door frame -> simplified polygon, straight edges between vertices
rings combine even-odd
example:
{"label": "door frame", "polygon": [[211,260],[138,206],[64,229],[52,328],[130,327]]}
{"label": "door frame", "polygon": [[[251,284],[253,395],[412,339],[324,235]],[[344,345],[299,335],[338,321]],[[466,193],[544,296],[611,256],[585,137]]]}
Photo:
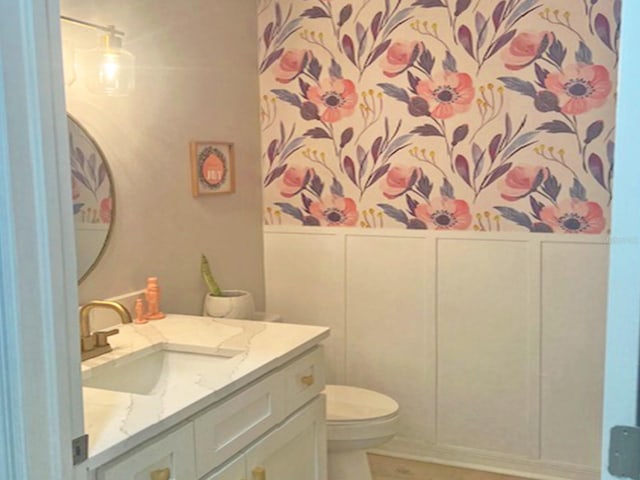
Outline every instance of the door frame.
{"label": "door frame", "polygon": [[58,0],[1,0],[0,33],[0,206],[0,478],[32,480],[77,478],[81,468],[73,467],[71,441],[84,433],[80,366],[75,247],[72,212],[68,136],[66,121]]}

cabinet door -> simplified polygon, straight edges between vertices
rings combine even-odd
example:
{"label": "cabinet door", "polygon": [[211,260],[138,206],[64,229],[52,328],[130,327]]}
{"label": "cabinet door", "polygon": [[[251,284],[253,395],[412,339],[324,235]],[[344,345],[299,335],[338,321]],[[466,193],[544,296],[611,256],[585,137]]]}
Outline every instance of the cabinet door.
{"label": "cabinet door", "polygon": [[248,451],[246,455],[246,462],[249,480],[327,480],[326,461],[326,451],[325,400],[324,395],[321,395],[268,435]]}
{"label": "cabinet door", "polygon": [[97,480],[196,480],[194,450],[194,435],[193,426],[191,423],[155,441],[145,444],[141,448],[126,456],[120,458],[98,469],[97,474]]}
{"label": "cabinet door", "polygon": [[241,455],[240,457],[232,461],[226,465],[215,472],[212,476],[206,477],[206,480],[246,480],[246,473],[245,456]]}

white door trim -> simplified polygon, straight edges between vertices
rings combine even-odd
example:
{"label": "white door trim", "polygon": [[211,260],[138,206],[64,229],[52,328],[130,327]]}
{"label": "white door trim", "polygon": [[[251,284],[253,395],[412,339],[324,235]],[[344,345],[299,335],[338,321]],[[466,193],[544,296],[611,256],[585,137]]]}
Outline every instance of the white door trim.
{"label": "white door trim", "polygon": [[62,72],[58,0],[3,0],[0,21],[0,355],[0,478],[27,480],[45,479],[71,479],[75,475],[71,453],[71,439],[83,433],[83,420],[77,314],[76,262],[71,204],[70,170]]}

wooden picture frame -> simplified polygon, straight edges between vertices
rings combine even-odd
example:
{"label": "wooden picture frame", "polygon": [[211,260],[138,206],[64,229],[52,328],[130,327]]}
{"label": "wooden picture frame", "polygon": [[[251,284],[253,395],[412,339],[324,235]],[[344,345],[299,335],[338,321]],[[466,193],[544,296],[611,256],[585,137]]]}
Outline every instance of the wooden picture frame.
{"label": "wooden picture frame", "polygon": [[190,146],[192,189],[193,198],[202,195],[235,193],[235,163],[233,143],[217,141],[191,141]]}

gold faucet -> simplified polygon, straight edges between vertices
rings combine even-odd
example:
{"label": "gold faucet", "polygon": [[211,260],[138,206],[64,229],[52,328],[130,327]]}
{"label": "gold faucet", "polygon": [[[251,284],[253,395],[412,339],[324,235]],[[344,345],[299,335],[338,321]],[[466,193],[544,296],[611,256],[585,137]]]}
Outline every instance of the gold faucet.
{"label": "gold faucet", "polygon": [[82,306],[80,310],[81,357],[83,361],[112,351],[112,347],[109,344],[107,338],[120,332],[116,329],[91,333],[89,321],[91,311],[95,308],[106,308],[115,311],[119,316],[123,324],[131,323],[132,321],[130,314],[124,306],[117,302],[105,301],[92,301]]}

